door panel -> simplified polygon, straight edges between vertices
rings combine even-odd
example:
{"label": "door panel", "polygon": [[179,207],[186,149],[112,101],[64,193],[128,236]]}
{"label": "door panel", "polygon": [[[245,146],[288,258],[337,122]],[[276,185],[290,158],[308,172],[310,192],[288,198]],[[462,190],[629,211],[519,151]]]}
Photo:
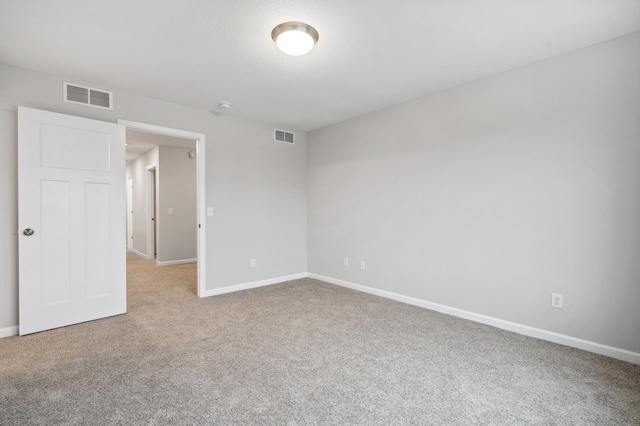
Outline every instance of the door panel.
{"label": "door panel", "polygon": [[91,183],[87,183],[85,188],[86,190],[86,232],[85,238],[86,266],[87,271],[91,271],[94,278],[87,281],[87,297],[93,297],[106,296],[110,294],[110,283],[111,281],[109,263],[109,242],[111,232],[109,226],[103,226],[110,223],[109,212],[109,186],[104,184]]}
{"label": "door panel", "polygon": [[[125,208],[125,128],[120,125],[20,107],[18,112],[19,128],[18,162],[19,166],[19,267],[20,331],[21,335],[119,314],[126,313],[126,249],[121,237],[126,228]],[[27,236],[21,231],[27,228],[33,229],[33,235]]]}
{"label": "door panel", "polygon": [[[40,236],[41,272],[41,279],[40,286],[43,305],[51,305],[70,301],[70,273],[69,269],[70,261],[70,248],[69,182],[53,181],[47,181],[43,180],[40,187],[41,209],[41,218],[39,232]],[[29,238],[36,239],[35,235]]]}
{"label": "door panel", "polygon": [[99,132],[83,130],[75,128],[49,125],[43,123],[41,127],[40,150],[41,166],[57,168],[108,172],[110,168],[110,135]]}

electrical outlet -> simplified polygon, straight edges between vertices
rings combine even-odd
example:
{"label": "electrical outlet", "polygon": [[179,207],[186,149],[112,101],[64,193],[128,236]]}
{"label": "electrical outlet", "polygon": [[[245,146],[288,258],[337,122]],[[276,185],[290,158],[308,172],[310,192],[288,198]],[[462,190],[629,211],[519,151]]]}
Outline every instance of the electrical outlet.
{"label": "electrical outlet", "polygon": [[360,269],[361,271],[365,271],[366,267],[365,261],[361,260],[360,263]]}
{"label": "electrical outlet", "polygon": [[173,208],[168,208],[168,213],[169,215],[173,215]]}
{"label": "electrical outlet", "polygon": [[349,260],[348,258],[344,258],[343,261],[343,265],[344,267],[348,267],[349,265]]}
{"label": "electrical outlet", "polygon": [[563,307],[563,295],[561,294],[552,293],[551,298],[551,306],[554,308],[562,309]]}
{"label": "electrical outlet", "polygon": [[256,267],[256,259],[251,259],[250,262],[250,267],[252,268]]}

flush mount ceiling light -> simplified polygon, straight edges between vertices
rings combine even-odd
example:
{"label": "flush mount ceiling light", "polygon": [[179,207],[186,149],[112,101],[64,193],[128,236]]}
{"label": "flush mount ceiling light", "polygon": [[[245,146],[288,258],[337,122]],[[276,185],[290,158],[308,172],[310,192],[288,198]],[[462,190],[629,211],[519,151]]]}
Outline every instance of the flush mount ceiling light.
{"label": "flush mount ceiling light", "polygon": [[273,29],[271,34],[272,38],[280,50],[290,55],[295,56],[303,55],[311,51],[319,39],[319,35],[316,29],[309,25],[301,22],[286,22],[277,26]]}

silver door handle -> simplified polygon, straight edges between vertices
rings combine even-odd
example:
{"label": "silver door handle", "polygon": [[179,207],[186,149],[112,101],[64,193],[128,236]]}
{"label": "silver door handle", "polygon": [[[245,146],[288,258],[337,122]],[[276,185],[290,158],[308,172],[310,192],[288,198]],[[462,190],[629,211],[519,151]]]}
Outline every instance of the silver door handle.
{"label": "silver door handle", "polygon": [[23,230],[23,234],[27,236],[30,236],[34,234],[34,230],[30,228],[27,228]]}

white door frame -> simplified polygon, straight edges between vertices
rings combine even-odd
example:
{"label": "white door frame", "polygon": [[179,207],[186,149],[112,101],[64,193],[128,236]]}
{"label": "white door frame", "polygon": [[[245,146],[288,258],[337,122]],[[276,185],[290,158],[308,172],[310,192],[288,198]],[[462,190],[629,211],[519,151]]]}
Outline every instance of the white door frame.
{"label": "white door frame", "polygon": [[156,217],[157,213],[156,205],[157,206],[156,192],[157,190],[157,163],[153,163],[145,167],[146,173],[145,209],[146,233],[147,239],[146,250],[147,260],[156,260],[156,251],[157,244],[156,240],[158,227],[157,224],[158,218]]}
{"label": "white door frame", "polygon": [[133,200],[133,178],[127,178],[127,250],[133,250]]}
{"label": "white door frame", "polygon": [[198,297],[204,297],[206,292],[205,269],[206,232],[205,179],[205,134],[165,127],[126,120],[118,119],[118,124],[124,125],[128,129],[195,140],[196,141],[197,163],[197,221],[198,225],[197,240],[197,293]]}

